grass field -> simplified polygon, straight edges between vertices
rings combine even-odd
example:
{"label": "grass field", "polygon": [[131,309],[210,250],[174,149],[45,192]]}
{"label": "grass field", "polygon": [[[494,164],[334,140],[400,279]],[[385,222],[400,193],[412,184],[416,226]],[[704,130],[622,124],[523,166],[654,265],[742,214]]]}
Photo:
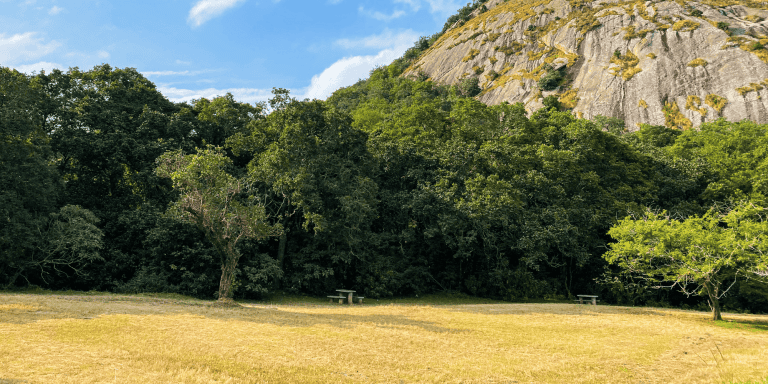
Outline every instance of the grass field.
{"label": "grass field", "polygon": [[245,303],[243,308],[222,309],[210,306],[208,302],[175,296],[125,296],[98,294],[34,294],[0,293],[0,383],[281,383],[285,382],[482,383],[768,383],[768,316],[724,314],[725,322],[711,323],[709,313],[664,309],[564,304],[508,304],[462,299],[423,298],[384,304],[372,301],[362,305],[329,305],[324,300],[309,298],[284,299],[281,304]]}

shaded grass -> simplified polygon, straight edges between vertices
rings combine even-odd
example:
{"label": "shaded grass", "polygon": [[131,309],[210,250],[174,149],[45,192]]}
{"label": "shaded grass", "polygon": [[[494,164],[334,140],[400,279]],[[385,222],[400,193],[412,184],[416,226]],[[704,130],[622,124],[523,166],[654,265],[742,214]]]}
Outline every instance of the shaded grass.
{"label": "shaded grass", "polygon": [[244,301],[241,308],[213,308],[208,301],[175,297],[108,295],[53,295],[0,293],[0,380],[25,380],[30,383],[138,383],[161,382],[187,383],[334,382],[574,382],[746,382],[768,378],[768,333],[763,327],[740,328],[745,324],[768,325],[768,316],[727,314],[725,325],[708,321],[710,313],[664,309],[537,303],[524,304],[492,303],[461,295],[398,299],[389,303],[343,306],[314,298],[284,297],[284,304]]}
{"label": "shaded grass", "polygon": [[730,320],[726,321],[715,321],[715,325],[723,328],[730,329],[734,329],[745,330],[755,332],[768,332],[768,322],[756,322],[741,320],[743,321],[733,321]]}

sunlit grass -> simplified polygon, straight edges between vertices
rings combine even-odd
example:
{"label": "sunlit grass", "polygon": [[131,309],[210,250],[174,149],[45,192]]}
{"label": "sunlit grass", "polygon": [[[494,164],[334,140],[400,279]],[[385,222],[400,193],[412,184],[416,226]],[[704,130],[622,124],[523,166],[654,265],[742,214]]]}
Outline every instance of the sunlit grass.
{"label": "sunlit grass", "polygon": [[646,382],[713,383],[764,382],[768,376],[768,316],[724,314],[725,322],[709,322],[709,313],[663,309],[561,304],[504,304],[458,295],[401,299],[385,303],[368,300],[365,305],[331,305],[320,298],[304,298],[276,295],[261,302],[245,302],[243,308],[213,308],[207,302],[182,296],[152,295],[139,296],[0,293],[0,382],[51,383],[153,383],[408,382],[522,382],[561,383]]}

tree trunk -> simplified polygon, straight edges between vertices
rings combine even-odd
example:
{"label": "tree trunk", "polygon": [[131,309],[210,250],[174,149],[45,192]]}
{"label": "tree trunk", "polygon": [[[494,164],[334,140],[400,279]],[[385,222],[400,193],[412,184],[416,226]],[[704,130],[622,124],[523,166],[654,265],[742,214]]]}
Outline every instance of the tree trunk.
{"label": "tree trunk", "polygon": [[229,253],[222,264],[222,273],[220,283],[218,302],[223,303],[234,303],[233,298],[234,290],[233,292],[233,287],[236,269],[239,256],[236,251]]}
{"label": "tree trunk", "polygon": [[710,297],[710,300],[713,311],[713,320],[717,321],[718,320],[722,320],[720,307],[718,298],[714,297]]}
{"label": "tree trunk", "polygon": [[[284,228],[279,238],[278,255],[277,255],[280,271],[284,271],[284,262],[285,252],[287,240],[286,230]],[[282,280],[281,276],[276,279],[276,283],[277,289],[281,287]]]}
{"label": "tree trunk", "polygon": [[713,320],[715,321],[722,320],[720,306],[718,298],[717,291],[710,283],[705,283],[705,287],[707,290],[711,307],[713,311]]}

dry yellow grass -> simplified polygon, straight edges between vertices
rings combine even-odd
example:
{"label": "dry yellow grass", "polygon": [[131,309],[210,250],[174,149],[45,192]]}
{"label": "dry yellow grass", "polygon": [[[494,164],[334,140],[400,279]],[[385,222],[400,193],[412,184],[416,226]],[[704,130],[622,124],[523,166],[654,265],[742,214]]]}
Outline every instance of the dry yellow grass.
{"label": "dry yellow grass", "polygon": [[319,304],[255,305],[232,309],[217,309],[197,300],[169,300],[115,296],[73,296],[0,294],[0,382],[57,383],[248,383],[315,382],[373,382],[392,383],[437,382],[491,383],[495,382],[548,383],[667,383],[711,383],[759,380],[768,376],[768,316],[724,314],[733,323],[711,323],[708,313],[675,310],[563,304],[391,305],[365,305],[346,306]]}

